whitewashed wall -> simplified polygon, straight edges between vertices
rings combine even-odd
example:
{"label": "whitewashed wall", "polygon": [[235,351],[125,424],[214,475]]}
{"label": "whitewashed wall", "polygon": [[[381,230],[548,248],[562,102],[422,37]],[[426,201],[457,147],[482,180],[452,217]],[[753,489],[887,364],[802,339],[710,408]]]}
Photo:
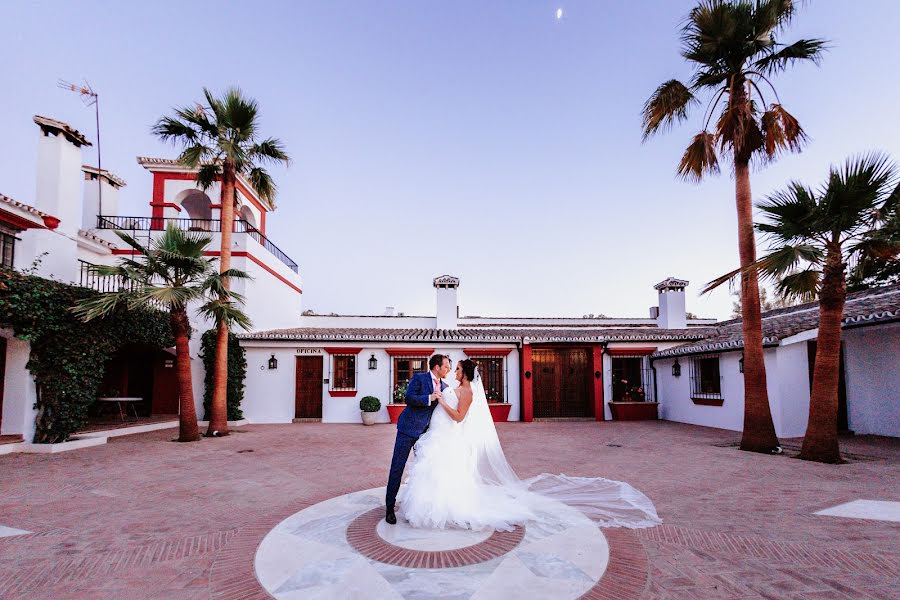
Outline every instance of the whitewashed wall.
{"label": "whitewashed wall", "polygon": [[[248,366],[245,388],[245,398],[242,409],[247,419],[255,423],[284,423],[293,421],[295,407],[295,387],[297,347],[321,349],[324,345],[314,345],[307,343],[244,341]],[[323,384],[323,422],[342,423],[361,423],[359,402],[362,397],[370,395],[378,398],[382,403],[377,422],[386,423],[390,421],[386,406],[390,402],[392,390],[392,358],[385,350],[385,345],[365,347],[357,356],[357,394],[352,397],[332,397],[328,391],[328,384]],[[518,350],[513,350],[506,358],[506,396],[512,405],[509,421],[520,420],[519,359]],[[454,368],[457,362],[466,357],[461,346],[436,346],[434,352],[450,355]],[[323,363],[323,379],[332,379],[330,355],[322,351]],[[278,359],[278,369],[268,370],[268,361],[273,353]],[[359,347],[359,343],[327,343],[328,347]],[[378,363],[377,370],[368,370],[368,360],[374,354]],[[447,378],[453,382],[453,372]],[[464,347],[478,347],[473,344]]]}
{"label": "whitewashed wall", "polygon": [[36,398],[36,388],[33,377],[25,367],[30,356],[30,344],[13,336],[12,329],[0,329],[0,337],[6,338],[7,344],[3,396],[2,419],[2,428],[0,434],[22,434],[25,441],[32,441],[34,437],[36,412],[34,405]]}
{"label": "whitewashed wall", "polygon": [[796,438],[805,435],[808,422],[810,395],[810,387],[807,340],[801,340],[796,342],[780,346],[775,349],[776,369],[767,373],[767,378],[775,378],[768,385],[769,390],[777,386],[777,393],[769,396],[775,430],[779,437]]}
{"label": "whitewashed wall", "polygon": [[885,325],[848,329],[843,332],[845,369],[849,424],[851,430],[858,434],[869,434],[900,437],[900,322]]}

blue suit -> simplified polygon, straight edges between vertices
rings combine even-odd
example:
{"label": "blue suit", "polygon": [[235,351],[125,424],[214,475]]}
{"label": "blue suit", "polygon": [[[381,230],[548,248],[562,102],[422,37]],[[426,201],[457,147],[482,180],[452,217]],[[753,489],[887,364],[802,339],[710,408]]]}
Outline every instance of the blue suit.
{"label": "blue suit", "polygon": [[[396,500],[408,456],[412,448],[420,436],[428,429],[433,411],[438,403],[429,401],[429,396],[433,393],[434,389],[431,372],[415,374],[409,382],[406,393],[406,407],[399,416],[397,427],[397,433],[390,471],[386,494],[386,508],[393,508]],[[448,387],[444,382],[440,381],[441,392]]]}

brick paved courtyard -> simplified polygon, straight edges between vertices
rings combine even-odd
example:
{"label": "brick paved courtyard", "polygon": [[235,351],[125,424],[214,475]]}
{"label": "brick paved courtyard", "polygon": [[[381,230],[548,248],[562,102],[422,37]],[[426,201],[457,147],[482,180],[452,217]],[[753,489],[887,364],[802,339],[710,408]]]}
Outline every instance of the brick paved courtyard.
{"label": "brick paved courtyard", "polygon": [[[184,445],[170,442],[172,430],[111,439],[108,445],[57,455],[12,455],[0,457],[0,525],[32,533],[0,538],[0,598],[232,598],[267,597],[253,576],[253,557],[262,538],[283,519],[305,508],[337,496],[384,485],[395,430],[391,426],[298,424],[246,426],[228,438]],[[610,548],[609,569],[594,593],[597,597],[694,598],[900,598],[900,523],[815,515],[816,511],[858,499],[900,501],[898,441],[863,437],[844,441],[852,461],[839,467],[808,463],[785,456],[754,456],[727,446],[738,434],[666,422],[504,424],[498,429],[510,460],[522,477],[548,472],[626,480],[652,498],[665,524],[649,530],[606,530]]]}

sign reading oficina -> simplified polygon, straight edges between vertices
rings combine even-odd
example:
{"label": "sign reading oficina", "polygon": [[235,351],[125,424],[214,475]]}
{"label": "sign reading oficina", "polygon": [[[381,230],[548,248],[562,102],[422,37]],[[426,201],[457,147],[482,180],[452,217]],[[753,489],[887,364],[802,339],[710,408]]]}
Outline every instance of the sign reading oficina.
{"label": "sign reading oficina", "polygon": [[299,355],[321,355],[324,351],[320,348],[297,348],[296,352],[298,356]]}

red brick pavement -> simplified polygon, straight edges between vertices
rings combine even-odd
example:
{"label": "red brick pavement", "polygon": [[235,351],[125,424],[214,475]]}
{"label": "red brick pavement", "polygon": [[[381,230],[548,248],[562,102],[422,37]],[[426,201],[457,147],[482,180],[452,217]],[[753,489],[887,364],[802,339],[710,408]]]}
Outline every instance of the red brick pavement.
{"label": "red brick pavement", "polygon": [[[253,575],[253,554],[264,535],[281,520],[307,506],[341,494],[384,485],[394,432],[392,426],[296,424],[246,427],[232,436],[189,444],[171,443],[172,430],[113,439],[107,445],[56,455],[0,456],[0,524],[34,532],[28,535],[0,539],[0,598],[161,598],[265,598]],[[900,526],[886,522],[813,516],[815,510],[860,498],[900,501],[898,441],[872,438],[849,439],[844,446],[858,459],[845,465],[818,465],[783,456],[760,456],[717,445],[736,440],[736,434],[666,422],[503,424],[499,432],[511,461],[523,478],[542,472],[601,476],[628,481],[653,499],[665,524],[655,529],[634,531],[605,530],[612,547],[610,571],[589,597],[620,598],[900,598]],[[617,572],[629,575],[628,581],[609,576]]]}

